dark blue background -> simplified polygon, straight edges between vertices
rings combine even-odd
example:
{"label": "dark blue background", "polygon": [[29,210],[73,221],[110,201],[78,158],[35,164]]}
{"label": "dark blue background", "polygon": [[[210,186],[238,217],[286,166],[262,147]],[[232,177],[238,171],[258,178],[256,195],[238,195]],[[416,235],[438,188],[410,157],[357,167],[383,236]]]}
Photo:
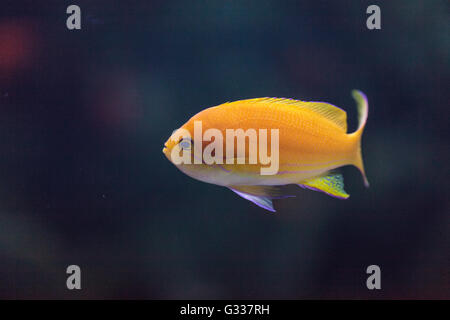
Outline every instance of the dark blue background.
{"label": "dark blue background", "polygon": [[[240,298],[449,298],[449,152],[448,129],[450,21],[448,1],[229,1],[1,1],[0,18],[0,298],[164,298],[191,299]],[[277,214],[270,214],[224,188],[199,182],[179,172],[161,153],[163,144],[173,131],[201,109],[228,101],[255,97],[272,96],[327,101],[348,111],[349,131],[356,129],[356,111],[350,92],[355,87],[368,95],[370,112],[362,147],[370,188],[364,188],[359,172],[354,167],[343,168],[349,199],[343,202],[316,192],[294,188],[297,198],[276,201]],[[66,290],[66,266],[77,263],[82,269],[82,291]],[[366,266],[377,263],[382,270],[382,291],[366,290]],[[81,6],[82,30],[70,31],[66,28],[66,7],[72,3]],[[381,7],[382,30],[369,31],[366,27],[366,8],[373,3]]]}

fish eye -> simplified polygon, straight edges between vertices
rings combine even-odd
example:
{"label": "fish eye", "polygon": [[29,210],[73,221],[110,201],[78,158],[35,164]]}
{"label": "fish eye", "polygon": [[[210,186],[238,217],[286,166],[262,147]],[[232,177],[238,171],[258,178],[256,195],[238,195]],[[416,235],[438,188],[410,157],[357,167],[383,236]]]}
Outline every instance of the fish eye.
{"label": "fish eye", "polygon": [[187,138],[182,138],[179,143],[180,147],[185,150],[189,150],[191,147],[192,143],[191,139]]}

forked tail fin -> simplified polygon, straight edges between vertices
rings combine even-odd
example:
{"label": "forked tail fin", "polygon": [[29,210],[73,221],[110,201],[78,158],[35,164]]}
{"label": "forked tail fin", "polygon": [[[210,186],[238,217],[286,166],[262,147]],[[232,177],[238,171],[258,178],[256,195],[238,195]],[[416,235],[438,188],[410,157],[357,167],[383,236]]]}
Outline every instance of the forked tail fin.
{"label": "forked tail fin", "polygon": [[369,183],[365,174],[364,167],[361,150],[361,139],[368,116],[368,102],[367,98],[364,93],[358,90],[353,90],[352,95],[355,100],[357,104],[358,118],[358,128],[355,132],[350,134],[356,141],[356,151],[354,160],[353,164],[359,169],[363,177],[365,186],[369,188]]}

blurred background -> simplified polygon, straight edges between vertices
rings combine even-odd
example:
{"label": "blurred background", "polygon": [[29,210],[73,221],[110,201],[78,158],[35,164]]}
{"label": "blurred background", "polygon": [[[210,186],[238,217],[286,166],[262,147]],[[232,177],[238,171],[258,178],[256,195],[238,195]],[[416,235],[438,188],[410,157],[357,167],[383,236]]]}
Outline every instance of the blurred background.
{"label": "blurred background", "polygon": [[[449,127],[450,34],[448,1],[252,1],[15,1],[3,0],[0,12],[0,298],[125,299],[235,299],[450,298],[449,183]],[[361,147],[371,188],[365,189],[359,172],[353,166],[343,169],[349,200],[342,202],[320,193],[294,188],[297,198],[275,201],[276,214],[270,214],[225,188],[199,182],[179,172],[161,153],[163,144],[173,131],[201,109],[228,101],[265,96],[284,97],[330,102],[348,111],[349,131],[356,129],[356,109],[350,91],[356,87],[367,94],[371,111]],[[82,291],[66,289],[66,267],[72,264],[80,265]],[[381,290],[369,291],[366,287],[366,267],[372,264],[381,266]],[[66,7],[74,3],[81,7],[81,30],[66,29]],[[366,29],[366,8],[373,3],[381,7],[381,30]]]}

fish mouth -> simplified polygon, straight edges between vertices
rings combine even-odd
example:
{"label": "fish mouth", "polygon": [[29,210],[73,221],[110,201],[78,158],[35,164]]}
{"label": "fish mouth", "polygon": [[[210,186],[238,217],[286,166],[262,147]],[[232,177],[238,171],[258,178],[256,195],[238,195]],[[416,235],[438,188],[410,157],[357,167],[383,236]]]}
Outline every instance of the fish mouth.
{"label": "fish mouth", "polygon": [[167,143],[165,143],[163,148],[162,151],[166,156],[168,152],[168,148]]}

